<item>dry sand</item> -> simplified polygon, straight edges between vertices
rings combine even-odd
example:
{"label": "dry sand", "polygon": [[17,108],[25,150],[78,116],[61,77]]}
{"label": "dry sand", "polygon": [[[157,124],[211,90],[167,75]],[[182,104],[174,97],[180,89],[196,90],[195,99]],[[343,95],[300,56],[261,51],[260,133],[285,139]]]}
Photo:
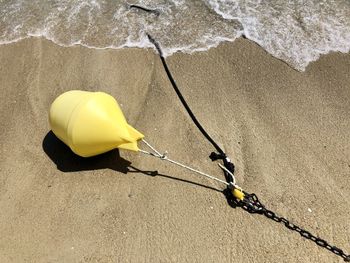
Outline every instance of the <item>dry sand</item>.
{"label": "dry sand", "polygon": [[[208,154],[213,150],[194,126],[176,97],[163,70],[158,56],[151,50],[130,49],[120,50],[94,50],[81,47],[63,48],[43,39],[28,39],[17,43],[0,47],[1,120],[0,201],[0,262],[343,262],[340,258],[261,215],[252,215],[239,208],[231,209],[221,191],[222,185],[147,156],[124,151],[115,151],[87,160],[76,157],[50,133],[47,116],[50,103],[62,92],[73,89],[100,90],[110,93],[119,101],[129,122],[145,134],[147,139],[159,148],[169,151],[169,156],[222,178],[222,174],[218,167],[208,159]],[[309,66],[305,73],[295,71],[279,60],[273,58],[254,43],[241,39],[233,43],[222,44],[217,48],[193,55],[177,54],[167,59],[176,80],[196,115],[209,132],[224,148],[236,165],[238,183],[249,192],[255,192],[266,206],[345,250],[350,251],[349,215],[350,211],[350,86],[350,54],[330,54]],[[145,171],[157,171],[159,175],[153,176]]]}

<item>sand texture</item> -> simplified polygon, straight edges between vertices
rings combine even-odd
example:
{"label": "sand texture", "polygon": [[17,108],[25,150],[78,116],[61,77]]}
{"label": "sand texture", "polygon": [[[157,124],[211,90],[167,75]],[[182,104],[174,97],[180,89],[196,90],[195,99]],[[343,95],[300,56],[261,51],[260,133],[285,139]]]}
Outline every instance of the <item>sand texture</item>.
{"label": "sand texture", "polygon": [[[239,208],[230,208],[222,192],[224,188],[221,184],[188,172],[156,159],[133,152],[115,151],[90,159],[78,158],[51,133],[48,121],[48,111],[51,103],[59,94],[72,89],[107,91],[118,100],[130,124],[145,134],[147,139],[160,149],[169,151],[169,156],[221,178],[223,172],[207,158],[213,148],[196,129],[174,93],[156,53],[152,50],[129,49],[119,50],[94,50],[81,47],[63,48],[45,40],[34,38],[0,47],[1,122],[0,197],[0,262],[342,262],[341,258],[290,231],[281,225],[260,215],[252,215]],[[284,63],[272,57],[255,44],[243,38],[208,51],[191,55],[177,54],[167,59],[169,67],[188,102],[205,128],[224,149],[236,165],[237,182],[247,191],[256,193],[267,207],[301,225],[311,232],[350,252],[350,142],[350,54],[330,54],[311,64],[304,73],[297,72]]]}

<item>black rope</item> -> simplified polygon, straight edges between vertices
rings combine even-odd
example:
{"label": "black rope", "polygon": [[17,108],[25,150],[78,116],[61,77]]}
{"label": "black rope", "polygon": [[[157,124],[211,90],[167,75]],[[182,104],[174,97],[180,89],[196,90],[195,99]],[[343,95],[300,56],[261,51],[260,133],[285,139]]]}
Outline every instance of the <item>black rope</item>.
{"label": "black rope", "polygon": [[[220,159],[222,159],[226,168],[232,173],[234,173],[234,167],[233,163],[229,160],[223,150],[219,146],[211,137],[206,131],[197,119],[196,117],[187,103],[184,97],[178,87],[167,65],[161,49],[158,43],[148,34],[147,35],[150,41],[156,48],[158,52],[162,62],[163,66],[175,92],[192,120],[197,127],[207,140],[211,143],[218,153],[212,152],[209,157],[213,161]],[[232,177],[225,171],[225,176],[228,183],[232,182]]]}
{"label": "black rope", "polygon": [[162,50],[161,50],[159,45],[148,33],[147,35],[149,39],[155,46],[160,56],[163,66],[170,81],[177,95],[188,113],[195,124],[201,132],[220,154],[224,154],[224,152],[218,145],[210,136],[199,122],[195,116],[184,98],[179,89],[169,70],[169,69],[163,56]]}
{"label": "black rope", "polygon": [[158,10],[154,9],[150,9],[142,6],[131,4],[130,6],[129,4],[129,9],[130,9],[134,8],[139,9],[143,11],[155,14],[157,16],[161,15],[160,14],[160,12]]}

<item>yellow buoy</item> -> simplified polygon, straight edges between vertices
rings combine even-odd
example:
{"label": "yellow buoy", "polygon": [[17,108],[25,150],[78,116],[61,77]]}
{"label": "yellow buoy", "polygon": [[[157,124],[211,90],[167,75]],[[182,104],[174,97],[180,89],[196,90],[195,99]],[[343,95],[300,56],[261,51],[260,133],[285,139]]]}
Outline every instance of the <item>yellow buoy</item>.
{"label": "yellow buoy", "polygon": [[50,125],[53,132],[57,137],[70,147],[73,152],[83,157],[88,157],[100,154],[116,148],[138,151],[137,141],[145,136],[139,132],[128,124],[116,100],[111,96],[103,92],[91,92],[85,91],[73,90],[62,94],[53,102],[50,109],[49,118]]}

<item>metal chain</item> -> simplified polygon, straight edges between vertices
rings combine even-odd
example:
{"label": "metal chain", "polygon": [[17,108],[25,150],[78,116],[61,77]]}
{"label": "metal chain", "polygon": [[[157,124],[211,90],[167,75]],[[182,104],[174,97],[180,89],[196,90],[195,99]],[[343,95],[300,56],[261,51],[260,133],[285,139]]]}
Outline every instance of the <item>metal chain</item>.
{"label": "metal chain", "polygon": [[230,205],[238,206],[243,208],[245,210],[250,213],[254,213],[261,214],[265,216],[270,219],[274,220],[276,222],[281,223],[290,230],[298,232],[302,237],[310,240],[317,244],[317,245],[326,249],[338,256],[342,257],[345,262],[350,262],[350,254],[346,254],[343,250],[335,246],[330,245],[327,241],[314,235],[308,231],[292,223],[287,219],[281,216],[276,215],[276,213],[268,209],[260,202],[258,198],[255,194],[251,194],[244,192],[245,196],[245,199],[241,201],[237,201],[234,197],[228,198]]}

